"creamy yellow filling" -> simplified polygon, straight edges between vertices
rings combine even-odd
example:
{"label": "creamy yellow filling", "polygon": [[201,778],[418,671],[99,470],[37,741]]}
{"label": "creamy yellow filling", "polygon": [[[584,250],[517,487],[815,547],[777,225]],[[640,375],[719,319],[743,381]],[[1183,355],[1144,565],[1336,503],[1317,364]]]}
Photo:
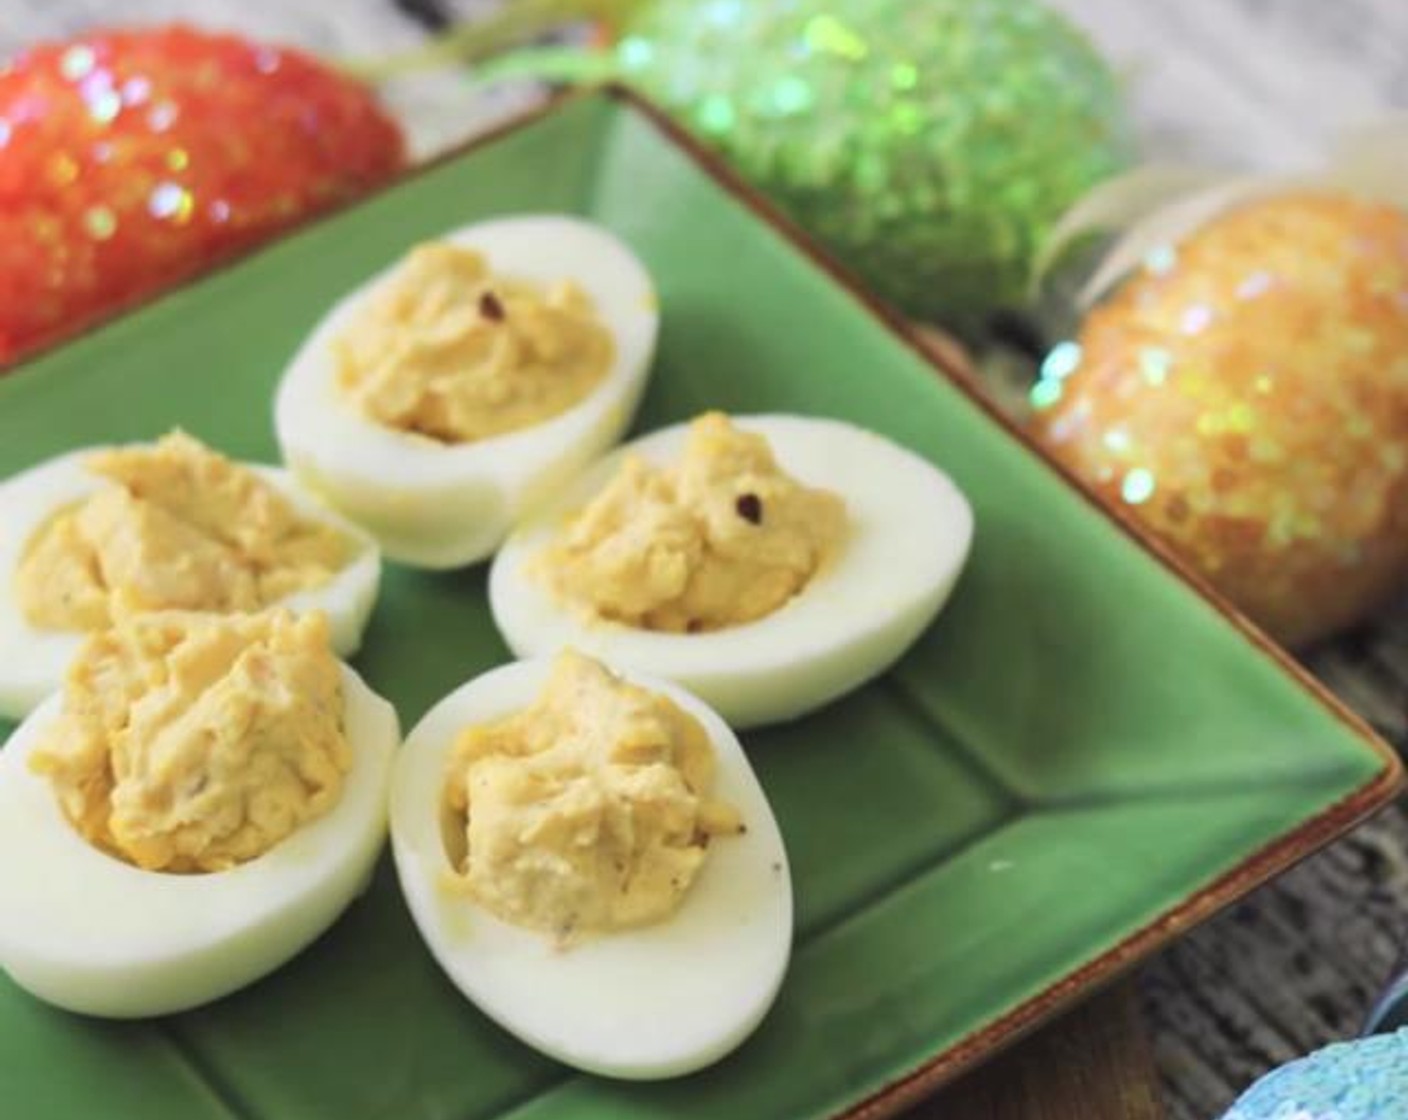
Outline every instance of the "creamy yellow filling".
{"label": "creamy yellow filling", "polygon": [[501,919],[567,940],[583,933],[608,931],[661,921],[675,912],[703,865],[712,837],[742,831],[736,811],[711,797],[715,764],[712,746],[699,722],[666,697],[622,681],[592,659],[571,651],[560,654],[542,694],[528,707],[496,723],[466,728],[456,746],[444,784],[448,843],[461,887]]}
{"label": "creamy yellow filling", "polygon": [[693,632],[717,630],[752,621],[772,613],[801,591],[842,544],[848,524],[843,502],[836,494],[800,484],[780,467],[765,437],[736,428],[723,414],[709,413],[693,422],[681,461],[664,469],[630,456],[606,488],[572,519],[536,562],[535,571],[559,596],[594,616],[652,630]]}
{"label": "creamy yellow filling", "polygon": [[452,444],[476,441],[529,427],[563,413],[588,395],[608,374],[615,346],[584,292],[568,281],[546,289],[492,274],[480,253],[446,243],[426,243],[413,250],[382,289],[334,342],[338,385],[364,415],[382,425]]}
{"label": "creamy yellow filling", "polygon": [[108,625],[118,611],[178,609],[222,612],[259,610],[295,592],[324,585],[348,562],[353,547],[344,535],[323,524],[302,518],[288,500],[259,476],[177,431],[150,445],[139,445],[95,453],[84,465],[106,483],[91,496],[52,518],[30,541],[15,574],[14,591],[18,606],[30,624],[54,630],[96,630]]}
{"label": "creamy yellow filling", "polygon": [[337,802],[352,761],[342,724],[341,665],[329,650],[327,624],[319,613],[296,618],[283,610],[251,615],[156,612],[118,619],[115,627],[89,638],[66,676],[62,714],[30,759],[32,770],[48,778],[67,818],[90,843],[145,870],[209,873],[256,858],[305,823],[326,813]]}

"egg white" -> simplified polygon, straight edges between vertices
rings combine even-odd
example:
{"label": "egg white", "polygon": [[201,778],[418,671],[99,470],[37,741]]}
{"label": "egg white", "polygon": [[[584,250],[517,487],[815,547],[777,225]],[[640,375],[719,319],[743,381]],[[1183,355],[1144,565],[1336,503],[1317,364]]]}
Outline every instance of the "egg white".
{"label": "egg white", "polygon": [[345,729],[354,760],[338,802],[323,816],[304,825],[261,856],[228,870],[203,874],[170,874],[142,870],[94,848],[68,823],[47,780],[29,771],[28,760],[63,706],[60,694],[47,699],[16,731],[0,753],[0,966],[20,987],[59,1007],[92,1015],[123,1018],[165,1014],[204,1003],[239,988],[276,968],[320,935],[367,884],[385,836],[385,790],[400,731],[394,710],[344,665]]}
{"label": "egg white", "polygon": [[768,801],[735,736],[711,709],[675,685],[630,672],[631,682],[665,695],[701,722],[718,758],[714,794],[738,809],[747,829],[740,837],[717,837],[699,874],[674,916],[655,925],[590,937],[567,948],[556,947],[548,936],[503,922],[445,883],[452,870],[441,832],[441,801],[448,760],[458,734],[468,726],[497,720],[529,705],[542,689],[551,668],[551,658],[503,665],[467,683],[436,705],[409,735],[393,773],[390,813],[393,852],[402,890],[424,941],[453,984],[493,1020],[531,1046],[582,1070],[620,1078],[653,1079],[683,1074],[708,1065],[739,1045],[762,1019],[776,996],[791,952],[792,884],[782,839]]}
{"label": "egg white", "polygon": [[569,518],[604,487],[629,452],[661,466],[678,461],[687,438],[687,424],[663,429],[622,447],[595,466],[557,500],[519,527],[495,557],[488,590],[494,619],[506,642],[520,658],[570,645],[621,666],[637,667],[678,682],[710,704],[735,728],[791,720],[842,695],[889,668],[932,622],[952,591],[968,554],[974,526],[970,505],[949,478],[926,460],[878,435],[839,421],[787,415],[734,416],[736,426],[766,436],[782,468],[803,483],[837,492],[845,501],[850,528],[839,552],[793,599],[771,614],[750,623],[701,634],[659,633],[593,618],[555,596],[529,569]]}
{"label": "egg white", "polygon": [[388,557],[413,566],[436,569],[465,566],[489,555],[519,516],[619,440],[631,422],[647,379],[658,328],[657,300],[649,274],[628,248],[604,229],[576,218],[528,214],[466,226],[444,235],[442,240],[481,251],[497,274],[543,285],[570,278],[588,294],[614,341],[614,360],[604,380],[572,408],[540,424],[480,441],[451,445],[380,425],[360,413],[337,385],[332,343],[397,271],[393,265],[336,303],[296,354],[285,373],[275,400],[275,425],[285,461],[304,484],[376,536]]}
{"label": "egg white", "polygon": [[[14,595],[15,574],[31,541],[52,517],[86,498],[107,483],[84,467],[85,460],[99,448],[89,448],[56,457],[0,483],[0,716],[18,720],[61,686],[65,671],[85,638],[85,633],[35,627],[25,618]],[[323,507],[298,488],[290,474],[282,469],[242,463],[280,491],[306,519],[330,525],[353,542],[356,550],[352,560],[322,586],[285,597],[277,604],[298,612],[321,610],[328,617],[332,649],[343,658],[356,653],[377,596],[382,565],[374,539],[350,521]]]}

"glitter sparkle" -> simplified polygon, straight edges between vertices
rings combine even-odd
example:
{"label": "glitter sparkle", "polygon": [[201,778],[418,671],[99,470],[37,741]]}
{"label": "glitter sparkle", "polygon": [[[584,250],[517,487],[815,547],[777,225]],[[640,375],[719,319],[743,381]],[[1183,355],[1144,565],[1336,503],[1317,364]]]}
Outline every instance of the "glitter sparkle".
{"label": "glitter sparkle", "polygon": [[927,0],[921,12],[908,0],[657,0],[638,9],[616,49],[617,64],[632,82],[691,124],[741,172],[901,310],[961,328],[1000,305],[1024,300],[1031,258],[1054,220],[1096,181],[1124,164],[1129,148],[1118,83],[1083,37],[1058,15],[1036,0]]}
{"label": "glitter sparkle", "polygon": [[309,213],[382,180],[402,164],[402,139],[365,89],[302,54],[262,49],[232,35],[206,35],[183,27],[89,35],[78,41],[35,46],[0,74],[0,180],[22,186],[6,199],[14,218],[0,271],[0,289],[34,291],[36,298],[0,301],[0,363],[90,322],[108,307],[158,288]]}
{"label": "glitter sparkle", "polygon": [[1033,394],[1035,429],[1054,454],[1114,501],[1123,502],[1234,601],[1284,641],[1299,643],[1353,623],[1401,584],[1408,564],[1408,319],[1408,212],[1338,194],[1304,193],[1270,197],[1231,210],[1152,258],[1087,317],[1077,339],[1051,350]]}

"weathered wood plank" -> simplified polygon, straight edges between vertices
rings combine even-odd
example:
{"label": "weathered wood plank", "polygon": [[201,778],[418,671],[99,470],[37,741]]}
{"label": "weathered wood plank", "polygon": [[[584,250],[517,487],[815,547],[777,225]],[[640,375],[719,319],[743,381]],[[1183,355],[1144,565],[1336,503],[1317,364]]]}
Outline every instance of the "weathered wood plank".
{"label": "weathered wood plank", "polygon": [[1151,1073],[1151,1058],[1132,985],[1121,985],[1091,1000],[912,1111],[905,1120],[1159,1120],[1164,1114]]}

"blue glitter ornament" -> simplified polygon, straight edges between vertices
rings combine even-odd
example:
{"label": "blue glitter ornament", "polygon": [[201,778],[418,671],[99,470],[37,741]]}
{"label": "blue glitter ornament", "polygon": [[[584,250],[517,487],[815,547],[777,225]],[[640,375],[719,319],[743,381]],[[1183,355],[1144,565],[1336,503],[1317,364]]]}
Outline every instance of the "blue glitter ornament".
{"label": "blue glitter ornament", "polygon": [[1393,1034],[1373,1036],[1359,1041],[1332,1045],[1275,1071],[1260,1080],[1240,1098],[1222,1120],[1397,1120],[1408,1117],[1408,1027]]}

